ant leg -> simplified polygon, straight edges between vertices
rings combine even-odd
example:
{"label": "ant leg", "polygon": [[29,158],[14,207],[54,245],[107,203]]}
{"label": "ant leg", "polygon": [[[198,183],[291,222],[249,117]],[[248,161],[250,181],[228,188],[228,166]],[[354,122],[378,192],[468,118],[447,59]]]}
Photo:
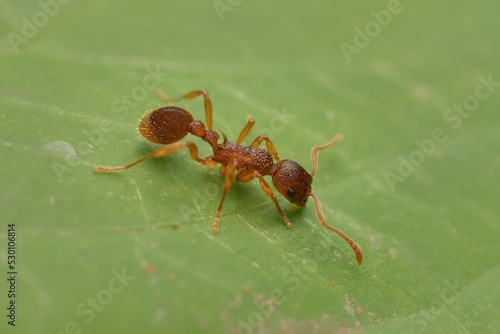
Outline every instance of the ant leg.
{"label": "ant leg", "polygon": [[184,99],[188,100],[193,99],[203,94],[204,102],[205,116],[208,130],[212,130],[212,123],[213,125],[212,114],[213,109],[212,105],[211,100],[207,91],[199,90],[193,91],[174,99],[170,99],[162,90],[158,88],[155,92],[160,99],[168,103],[180,101]]}
{"label": "ant leg", "polygon": [[274,195],[272,191],[272,190],[264,179],[263,176],[256,172],[253,173],[256,173],[258,178],[259,178],[260,184],[262,188],[265,193],[274,203],[278,212],[283,219],[287,227],[287,228],[291,228],[292,226],[291,222],[288,219],[282,210],[277,199]]}
{"label": "ant leg", "polygon": [[262,134],[256,138],[251,144],[250,146],[253,147],[259,147],[259,146],[264,140],[266,143],[266,147],[269,152],[276,161],[280,161],[277,151],[274,145],[271,141],[266,135]]}
{"label": "ant leg", "polygon": [[173,153],[183,147],[187,147],[189,148],[192,159],[205,165],[212,167],[218,163],[214,161],[209,157],[202,159],[198,157],[198,152],[197,148],[195,144],[191,142],[180,142],[173,144],[164,146],[160,148],[155,150],[151,153],[130,164],[124,166],[108,167],[95,166],[93,170],[96,172],[115,172],[128,169],[150,158],[159,158]]}
{"label": "ant leg", "polygon": [[262,189],[265,193],[274,203],[278,212],[283,219],[285,224],[287,228],[293,228],[291,223],[282,210],[277,199],[274,195],[270,187],[261,174],[256,171],[250,172],[246,170],[242,170],[237,174],[236,179],[239,182],[248,182],[254,178],[258,178]]}
{"label": "ant leg", "polygon": [[335,145],[340,142],[343,138],[342,134],[338,134],[334,136],[334,138],[327,143],[323,145],[320,146],[316,146],[311,149],[311,154],[312,168],[311,175],[313,178],[315,174],[317,169],[317,163],[318,151],[332,146]]}
{"label": "ant leg", "polygon": [[213,222],[212,229],[213,233],[217,233],[219,230],[219,221],[221,212],[226,195],[233,183],[235,178],[235,171],[236,161],[232,161],[227,165],[221,167],[221,174],[223,174],[225,178],[224,188],[222,197],[220,202],[215,216]]}
{"label": "ant leg", "polygon": [[241,144],[243,142],[250,132],[255,123],[255,121],[251,118],[249,119],[248,119],[247,123],[240,133],[238,137],[236,142],[237,144]]}
{"label": "ant leg", "polygon": [[196,161],[203,164],[204,165],[210,167],[214,167],[219,163],[211,159],[214,156],[210,156],[203,158],[199,158],[198,153],[198,149],[197,147],[194,143],[190,142],[187,142],[183,143],[179,143],[181,144],[185,144],[185,146],[189,148],[191,158]]}
{"label": "ant leg", "polygon": [[236,181],[241,183],[245,183],[250,181],[256,177],[253,172],[251,172],[247,170],[240,170],[236,175]]}

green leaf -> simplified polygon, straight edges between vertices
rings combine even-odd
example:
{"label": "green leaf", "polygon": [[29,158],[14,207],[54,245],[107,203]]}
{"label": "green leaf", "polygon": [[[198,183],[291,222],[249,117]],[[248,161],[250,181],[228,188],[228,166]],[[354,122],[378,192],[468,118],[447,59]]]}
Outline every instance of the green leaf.
{"label": "green leaf", "polygon": [[[9,285],[0,284],[1,332],[13,332],[6,316],[10,300],[16,301],[16,330],[20,333],[351,333],[499,333],[500,265],[498,192],[500,159],[498,121],[500,68],[498,60],[498,4],[491,2],[442,1],[437,3],[419,1],[355,3],[307,3],[300,1],[207,1],[189,2],[77,1],[47,0],[39,2],[0,2],[0,157],[1,210],[0,243],[0,278],[6,283],[9,246],[8,224],[16,224],[16,298],[8,298]],[[286,229],[273,204],[255,181],[233,185],[225,201],[218,235],[211,234],[212,221],[222,194],[223,179],[216,170],[194,163],[185,149],[164,158],[148,160],[129,170],[114,174],[95,174],[91,168],[96,165],[112,166],[131,163],[159,146],[143,139],[135,130],[142,113],[163,104],[153,93],[157,87],[174,97],[199,88],[209,91],[214,105],[214,126],[234,141],[250,115],[257,122],[245,144],[263,132],[271,138],[282,158],[292,158],[311,171],[310,150],[342,132],[345,141],[321,153],[313,190],[320,199],[327,222],[343,231],[360,245],[366,259],[360,269],[348,244],[319,224],[311,200],[303,210],[293,210],[285,198],[278,200],[295,227]],[[202,98],[179,103],[204,122]],[[198,144],[201,156],[212,154],[207,144],[191,135],[185,138]],[[465,104],[461,112],[454,105]]]}

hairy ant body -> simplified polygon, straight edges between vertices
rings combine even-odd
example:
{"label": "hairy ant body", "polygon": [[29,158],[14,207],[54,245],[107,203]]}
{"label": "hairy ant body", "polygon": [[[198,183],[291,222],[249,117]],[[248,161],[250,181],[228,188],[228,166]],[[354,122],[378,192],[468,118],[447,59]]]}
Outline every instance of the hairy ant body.
{"label": "hairy ant body", "polygon": [[[215,215],[212,226],[213,232],[218,232],[220,215],[226,195],[234,181],[245,182],[257,178],[263,191],[274,203],[278,212],[289,229],[293,226],[282,210],[272,190],[263,177],[267,175],[271,176],[274,187],[289,201],[299,207],[305,206],[308,198],[313,198],[318,219],[321,224],[341,237],[348,243],[355,253],[358,265],[362,265],[363,257],[361,250],[352,239],[337,229],[327,224],[322,212],[318,198],[312,191],[311,185],[317,168],[317,151],[333,146],[342,140],[342,135],[338,134],[329,142],[321,146],[313,147],[311,151],[312,169],[311,175],[294,160],[279,158],[276,148],[268,137],[264,135],[260,135],[248,146],[241,145],[250,132],[255,123],[254,119],[249,119],[239,135],[236,142],[230,142],[222,132],[223,142],[218,144],[219,134],[212,130],[212,105],[208,92],[199,90],[190,92],[172,101],[158,89],[157,94],[165,102],[175,102],[185,99],[192,99],[203,95],[207,127],[199,120],[195,120],[187,110],[171,105],[158,108],[148,112],[139,123],[138,129],[142,136],[151,142],[166,145],[126,166],[108,167],[95,166],[93,171],[102,172],[114,172],[128,169],[149,158],[159,158],[170,154],[184,147],[188,148],[192,159],[206,166],[211,167],[221,164],[220,173],[225,179],[222,197]],[[204,158],[199,158],[197,146],[191,142],[178,142],[189,133],[200,138],[211,146],[213,154]],[[265,141],[266,149],[258,147]]]}

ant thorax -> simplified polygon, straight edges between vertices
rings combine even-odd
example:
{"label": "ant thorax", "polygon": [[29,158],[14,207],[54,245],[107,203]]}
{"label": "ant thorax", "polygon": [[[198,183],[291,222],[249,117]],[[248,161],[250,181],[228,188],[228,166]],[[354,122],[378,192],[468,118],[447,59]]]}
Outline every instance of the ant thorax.
{"label": "ant thorax", "polygon": [[234,161],[236,170],[244,168],[249,171],[256,171],[262,175],[272,175],[274,171],[275,167],[272,157],[266,149],[247,146],[243,146],[233,142],[225,141],[213,148],[213,160],[218,162],[224,165]]}

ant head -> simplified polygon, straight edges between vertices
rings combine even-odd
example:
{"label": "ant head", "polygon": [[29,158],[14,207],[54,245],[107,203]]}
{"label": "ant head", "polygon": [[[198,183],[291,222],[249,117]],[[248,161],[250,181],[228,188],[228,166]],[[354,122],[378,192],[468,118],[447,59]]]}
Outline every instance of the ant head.
{"label": "ant head", "polygon": [[312,193],[312,189],[311,185],[317,169],[317,159],[318,151],[333,146],[342,140],[342,135],[338,134],[329,142],[321,146],[317,146],[312,148],[311,152],[312,170],[310,175],[303,167],[293,160],[287,159],[281,160],[276,163],[274,173],[272,176],[272,181],[275,188],[287,199],[292,203],[302,207],[307,203],[308,197],[312,197],[315,203],[319,203],[316,196]]}
{"label": "ant head", "polygon": [[279,161],[276,165],[276,170],[272,177],[272,182],[275,188],[287,199],[291,202],[301,207],[305,206],[307,200],[311,193],[311,186],[313,178],[303,167],[293,160],[287,159]]}

